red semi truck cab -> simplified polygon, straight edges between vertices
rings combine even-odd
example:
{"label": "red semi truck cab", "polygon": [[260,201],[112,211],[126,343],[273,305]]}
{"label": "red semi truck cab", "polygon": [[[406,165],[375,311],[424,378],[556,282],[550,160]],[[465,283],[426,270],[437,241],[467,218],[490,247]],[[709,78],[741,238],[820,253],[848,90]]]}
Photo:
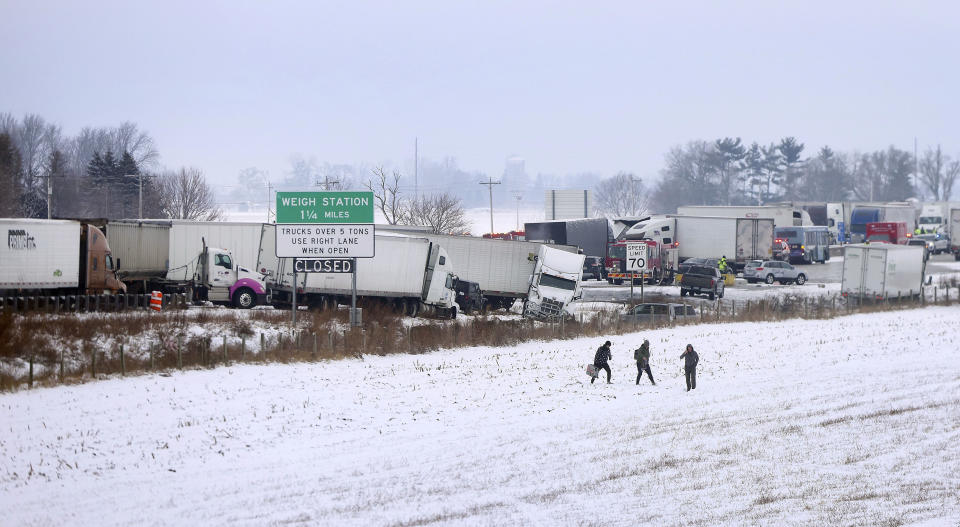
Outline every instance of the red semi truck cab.
{"label": "red semi truck cab", "polygon": [[865,241],[872,243],[884,243],[900,245],[906,245],[909,237],[910,233],[905,222],[872,222],[866,224]]}

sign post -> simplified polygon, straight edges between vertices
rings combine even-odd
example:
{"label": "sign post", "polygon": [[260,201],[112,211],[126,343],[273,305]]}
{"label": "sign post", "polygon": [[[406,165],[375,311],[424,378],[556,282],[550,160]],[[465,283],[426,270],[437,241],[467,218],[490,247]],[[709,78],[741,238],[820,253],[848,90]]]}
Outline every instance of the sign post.
{"label": "sign post", "polygon": [[643,286],[645,273],[648,267],[648,252],[649,248],[647,243],[640,243],[627,243],[626,248],[626,270],[630,275],[631,291],[630,300],[632,309],[633,305],[633,285],[635,277],[635,273],[639,271],[641,278],[641,304],[644,300]]}
{"label": "sign post", "polygon": [[352,273],[351,326],[357,326],[360,322],[356,312],[356,258],[373,258],[375,254],[374,197],[372,192],[348,191],[338,192],[327,191],[323,192],[276,192],[276,257],[281,258],[293,258],[293,289],[292,294],[293,312],[292,321],[296,322],[297,273]]}

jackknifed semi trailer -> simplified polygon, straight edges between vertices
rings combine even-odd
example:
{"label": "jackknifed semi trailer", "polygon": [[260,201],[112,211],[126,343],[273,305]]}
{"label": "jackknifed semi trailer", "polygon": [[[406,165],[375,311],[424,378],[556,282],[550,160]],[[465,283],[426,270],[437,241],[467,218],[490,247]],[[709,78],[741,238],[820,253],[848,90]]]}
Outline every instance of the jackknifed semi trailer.
{"label": "jackknifed semi trailer", "polygon": [[[406,226],[385,226],[377,225],[377,232],[397,232],[428,239],[444,248],[450,257],[452,272],[460,279],[478,283],[490,309],[509,309],[517,299],[527,299],[531,275],[533,275],[540,249],[545,244],[538,242],[495,239],[470,236],[440,235],[412,230]],[[576,254],[579,250],[576,246],[548,244],[548,246],[559,251]]]}
{"label": "jackknifed semi trailer", "polygon": [[917,246],[885,244],[858,244],[845,246],[841,290],[842,296],[855,302],[865,302],[916,297],[921,294],[925,268],[924,259],[924,248]]}
{"label": "jackknifed semi trailer", "polygon": [[[378,231],[375,235],[375,256],[371,258],[357,258],[354,270],[356,274],[356,292],[358,299],[383,303],[402,310],[409,316],[424,314],[446,317],[455,317],[457,313],[451,259],[441,245],[421,236]],[[332,268],[324,272],[301,272],[315,269],[311,266],[298,266],[296,288],[297,304],[319,309],[327,309],[350,303],[352,294],[352,277],[350,273],[335,272]],[[293,304],[294,259],[276,257],[276,224],[263,224],[258,269],[266,274],[274,305],[286,306]]]}

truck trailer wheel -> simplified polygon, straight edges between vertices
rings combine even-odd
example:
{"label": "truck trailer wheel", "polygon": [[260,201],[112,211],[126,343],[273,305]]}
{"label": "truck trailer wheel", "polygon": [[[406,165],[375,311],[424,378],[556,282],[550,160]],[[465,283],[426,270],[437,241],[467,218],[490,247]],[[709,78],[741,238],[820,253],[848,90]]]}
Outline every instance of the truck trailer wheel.
{"label": "truck trailer wheel", "polygon": [[237,290],[234,295],[233,300],[234,306],[241,309],[250,309],[256,305],[256,296],[251,289],[244,287]]}

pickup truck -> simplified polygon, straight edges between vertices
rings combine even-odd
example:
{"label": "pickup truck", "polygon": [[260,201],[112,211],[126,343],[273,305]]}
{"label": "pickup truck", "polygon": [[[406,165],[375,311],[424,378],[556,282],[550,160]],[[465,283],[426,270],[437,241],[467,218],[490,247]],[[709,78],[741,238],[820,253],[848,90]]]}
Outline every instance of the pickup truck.
{"label": "pickup truck", "polygon": [[724,280],[720,273],[719,269],[700,265],[692,265],[683,274],[680,283],[681,292],[681,297],[691,294],[703,294],[708,295],[709,299],[722,298],[724,293]]}

